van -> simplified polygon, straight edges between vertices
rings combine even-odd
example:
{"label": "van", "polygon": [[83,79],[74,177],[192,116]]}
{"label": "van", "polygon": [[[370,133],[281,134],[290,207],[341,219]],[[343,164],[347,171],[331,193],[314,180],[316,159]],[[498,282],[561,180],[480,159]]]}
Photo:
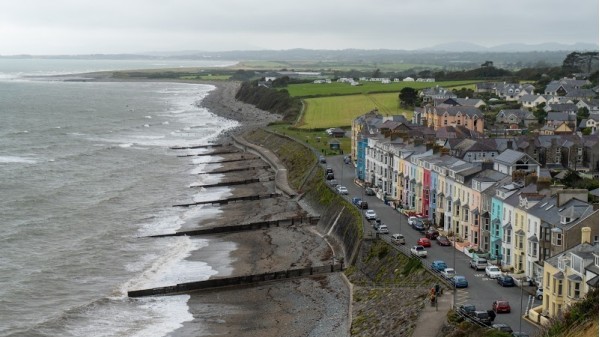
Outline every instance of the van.
{"label": "van", "polygon": [[472,259],[470,262],[470,267],[476,270],[485,270],[488,264],[488,262],[486,259],[482,258],[478,258],[476,259]]}

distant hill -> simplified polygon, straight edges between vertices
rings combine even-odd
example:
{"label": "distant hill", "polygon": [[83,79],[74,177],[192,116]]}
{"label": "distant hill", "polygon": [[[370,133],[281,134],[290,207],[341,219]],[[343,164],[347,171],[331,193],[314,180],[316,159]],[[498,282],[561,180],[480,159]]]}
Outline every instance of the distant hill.
{"label": "distant hill", "polygon": [[433,52],[437,51],[458,52],[524,52],[547,51],[595,51],[600,47],[596,44],[579,42],[572,44],[550,43],[531,44],[517,43],[503,44],[491,47],[486,47],[473,43],[461,41],[453,42],[440,44],[430,47],[419,49],[419,51],[428,51]]}

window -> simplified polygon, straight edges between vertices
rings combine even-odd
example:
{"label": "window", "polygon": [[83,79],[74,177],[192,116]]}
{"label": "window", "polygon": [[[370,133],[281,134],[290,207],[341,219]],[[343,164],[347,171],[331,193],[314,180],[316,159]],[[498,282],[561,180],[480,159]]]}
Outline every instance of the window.
{"label": "window", "polygon": [[556,246],[562,246],[562,233],[553,233],[552,238],[552,244]]}
{"label": "window", "polygon": [[550,288],[550,283],[551,279],[550,274],[549,272],[546,272],[546,288],[550,289],[548,288]]}
{"label": "window", "polygon": [[557,285],[557,294],[558,296],[562,296],[563,281],[562,280],[558,280]]}
{"label": "window", "polygon": [[580,298],[580,283],[578,282],[574,282],[574,287],[573,298],[578,299]]}

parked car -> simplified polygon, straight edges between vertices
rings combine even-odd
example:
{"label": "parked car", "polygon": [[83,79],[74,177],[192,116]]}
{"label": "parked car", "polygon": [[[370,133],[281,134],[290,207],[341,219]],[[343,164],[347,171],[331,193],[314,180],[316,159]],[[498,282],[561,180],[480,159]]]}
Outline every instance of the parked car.
{"label": "parked car", "polygon": [[440,235],[439,231],[438,231],[434,229],[430,229],[426,231],[425,236],[427,238],[432,240],[436,240],[439,235]]}
{"label": "parked car", "polygon": [[332,173],[327,173],[326,176],[326,180],[331,180],[335,179],[334,174]]}
{"label": "parked car", "polygon": [[345,164],[350,164],[351,161],[349,156],[344,156],[344,157],[343,159]]}
{"label": "parked car", "polygon": [[441,273],[442,276],[447,279],[452,279],[456,274],[455,270],[452,268],[445,268]]}
{"label": "parked car", "polygon": [[387,234],[389,233],[389,229],[388,228],[385,224],[381,224],[377,229],[377,233],[383,234]]}
{"label": "parked car", "polygon": [[485,269],[486,276],[489,278],[495,279],[502,275],[502,271],[496,266],[492,265],[488,265]]}
{"label": "parked car", "polygon": [[352,198],[351,200],[352,204],[353,204],[357,206],[359,205],[357,204],[363,200],[359,197],[355,197],[357,196],[353,197]]}
{"label": "parked car", "polygon": [[336,189],[339,194],[347,195],[348,193],[348,191],[346,187],[341,185],[337,185],[339,186],[336,186]]}
{"label": "parked car", "polygon": [[361,209],[368,209],[368,202],[363,200],[362,200],[358,203],[357,207]]}
{"label": "parked car", "polygon": [[502,300],[497,300],[493,302],[492,306],[492,310],[497,313],[509,313],[511,312],[511,308],[509,302],[510,301]]}
{"label": "parked car", "polygon": [[464,315],[468,316],[472,316],[473,314],[476,310],[476,306],[472,304],[463,304],[458,307],[458,311]]}
{"label": "parked car", "polygon": [[450,282],[457,288],[467,288],[468,286],[468,282],[465,277],[465,276],[460,275],[456,275],[450,279]]}
{"label": "parked car", "polygon": [[440,260],[436,260],[432,262],[431,267],[433,270],[441,272],[442,271],[447,268],[447,264],[444,261]]}
{"label": "parked car", "polygon": [[536,295],[535,295],[538,300],[542,300],[543,298],[543,288],[539,287],[536,290]]}
{"label": "parked car", "polygon": [[424,237],[420,238],[419,238],[417,242],[417,245],[420,245],[424,247],[431,247],[431,243],[429,239]]}
{"label": "parked car", "polygon": [[487,311],[483,311],[477,310],[478,311],[474,311],[472,315],[473,319],[478,321],[483,324],[488,326],[491,325],[492,319],[488,313]]}
{"label": "parked car", "polygon": [[425,229],[425,228],[421,219],[417,218],[414,222],[412,226],[413,228],[414,229],[418,231],[424,231]]}
{"label": "parked car", "polygon": [[333,169],[331,167],[327,167],[326,169],[326,173],[333,173]]}
{"label": "parked car", "polygon": [[514,331],[512,329],[508,324],[504,323],[496,323],[491,325],[492,328],[501,331],[506,332],[510,334]]}
{"label": "parked car", "polygon": [[452,244],[446,236],[438,236],[436,240],[437,240],[438,244],[442,246],[449,246]]}
{"label": "parked car", "polygon": [[510,287],[515,286],[514,280],[511,276],[507,275],[500,275],[497,279],[497,283],[504,287]]}
{"label": "parked car", "polygon": [[426,258],[427,256],[427,252],[423,246],[418,245],[411,247],[411,254],[412,254],[419,257]]}
{"label": "parked car", "polygon": [[408,224],[412,227],[416,221],[417,217],[413,216],[409,216],[411,217],[408,217]]}
{"label": "parked car", "polygon": [[322,163],[326,163],[326,160],[325,156],[321,156],[323,155],[319,156],[319,162]]}
{"label": "parked car", "polygon": [[368,187],[366,188],[365,189],[365,194],[368,196],[373,196],[375,195],[375,191],[372,188]]}
{"label": "parked car", "polygon": [[403,245],[406,243],[405,240],[404,236],[402,234],[396,233],[391,236],[391,242],[398,245],[402,244]]}
{"label": "parked car", "polygon": [[365,213],[365,218],[368,220],[375,220],[377,217],[377,215],[375,211],[371,209],[368,209]]}
{"label": "parked car", "polygon": [[334,179],[333,180],[329,180],[326,182],[330,185],[328,186],[335,187],[338,185],[339,185],[338,181]]}
{"label": "parked car", "polygon": [[475,258],[470,261],[470,267],[476,270],[485,270],[488,264],[487,260],[482,258]]}

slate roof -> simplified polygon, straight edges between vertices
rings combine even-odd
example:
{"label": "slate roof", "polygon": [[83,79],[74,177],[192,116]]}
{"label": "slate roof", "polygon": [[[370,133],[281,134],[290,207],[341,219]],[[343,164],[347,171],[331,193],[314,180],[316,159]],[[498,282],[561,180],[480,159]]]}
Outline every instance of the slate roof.
{"label": "slate roof", "polygon": [[500,163],[512,165],[525,156],[529,157],[530,160],[534,160],[531,158],[526,154],[522,152],[511,150],[513,149],[507,149],[494,158],[494,162],[498,162]]}
{"label": "slate roof", "polygon": [[549,121],[562,121],[560,122],[576,121],[576,115],[570,114],[563,112],[548,112],[548,114],[546,120]]}
{"label": "slate roof", "polygon": [[578,107],[575,104],[571,103],[564,103],[560,104],[548,104],[548,108],[552,111],[558,112],[573,111],[578,111]]}

